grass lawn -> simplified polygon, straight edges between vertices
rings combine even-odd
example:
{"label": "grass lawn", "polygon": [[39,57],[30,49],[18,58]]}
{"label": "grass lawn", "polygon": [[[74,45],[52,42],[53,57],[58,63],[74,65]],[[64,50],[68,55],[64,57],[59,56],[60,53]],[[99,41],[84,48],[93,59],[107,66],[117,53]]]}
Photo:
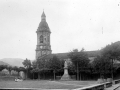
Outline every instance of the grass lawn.
{"label": "grass lawn", "polygon": [[26,80],[17,82],[13,81],[9,80],[11,81],[0,81],[0,88],[32,88],[47,89],[74,89],[86,86],[92,85],[98,83],[95,81],[55,81],[41,80]]}

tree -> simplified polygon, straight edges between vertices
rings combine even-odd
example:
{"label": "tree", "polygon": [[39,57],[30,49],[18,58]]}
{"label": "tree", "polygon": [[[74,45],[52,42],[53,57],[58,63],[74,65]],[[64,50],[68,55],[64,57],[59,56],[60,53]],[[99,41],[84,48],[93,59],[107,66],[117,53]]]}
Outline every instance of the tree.
{"label": "tree", "polygon": [[106,77],[104,76],[109,73],[110,73],[111,61],[110,63],[109,57],[97,56],[93,62],[92,63],[94,69],[94,73],[95,72],[100,74],[100,78]]}
{"label": "tree", "polygon": [[76,68],[74,64],[70,61],[68,63],[67,61],[69,75],[71,75],[71,78],[74,78],[74,76],[76,73]]}
{"label": "tree", "polygon": [[110,59],[116,60],[120,60],[120,41],[113,43],[110,44],[112,45],[108,45],[101,50],[102,51],[102,55],[105,56],[109,56]]}
{"label": "tree", "polygon": [[111,75],[113,80],[113,63],[115,60],[119,60],[120,62],[120,41],[117,42],[113,43],[112,43],[109,45],[108,45],[101,50],[103,58],[104,57],[108,57],[108,58],[111,62]]}
{"label": "tree", "polygon": [[19,67],[19,71],[24,71],[25,72],[26,71],[24,67]]}
{"label": "tree", "polygon": [[33,69],[37,68],[37,61],[33,60],[35,61],[32,61],[32,65],[31,65]]}
{"label": "tree", "polygon": [[1,71],[6,68],[7,68],[7,65],[0,65],[0,71]]}
{"label": "tree", "polygon": [[27,59],[22,62],[24,66],[27,70],[27,72],[26,75],[27,73],[26,77],[27,79],[28,73],[28,69],[31,68],[31,61],[26,58]]}
{"label": "tree", "polygon": [[9,72],[10,76],[11,74],[12,66],[8,66],[6,67]]}
{"label": "tree", "polygon": [[32,68],[31,72],[33,75],[33,80],[34,78],[34,73],[38,72],[37,73],[39,72],[39,69],[37,67],[37,61],[35,60],[33,61],[32,62],[32,66],[31,64]]}
{"label": "tree", "polygon": [[12,67],[12,71],[13,70],[17,72],[19,72],[19,68],[17,66],[13,66],[15,67]]}
{"label": "tree", "polygon": [[[76,68],[77,74],[77,80],[79,80],[79,73],[83,71],[84,71],[84,69],[88,67],[89,60],[87,55],[84,51],[84,49],[83,49],[80,51],[79,51],[76,49],[74,50],[68,54],[69,57]],[[81,74],[80,76],[80,81],[81,79]]]}
{"label": "tree", "polygon": [[22,62],[24,66],[25,67],[30,68],[31,66],[31,61],[26,58],[27,59]]}
{"label": "tree", "polygon": [[57,56],[53,56],[49,61],[48,66],[49,64],[49,69],[53,70],[54,76],[54,81],[55,79],[55,73],[60,70],[63,69],[63,64],[61,60],[60,62],[60,60]]}
{"label": "tree", "polygon": [[46,59],[46,55],[44,55],[40,57],[37,59],[37,69],[36,69],[38,72],[38,77],[40,80],[40,73],[41,71],[44,75],[44,79],[45,77],[45,76],[44,72],[49,70],[48,66],[47,62],[48,64],[48,60]]}

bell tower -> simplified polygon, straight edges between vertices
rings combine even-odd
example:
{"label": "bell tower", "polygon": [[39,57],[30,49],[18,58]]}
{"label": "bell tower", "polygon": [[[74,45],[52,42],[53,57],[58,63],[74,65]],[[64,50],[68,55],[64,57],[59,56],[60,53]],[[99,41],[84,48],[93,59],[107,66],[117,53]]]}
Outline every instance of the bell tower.
{"label": "bell tower", "polygon": [[41,16],[41,21],[36,32],[37,34],[37,39],[36,52],[36,60],[40,57],[44,55],[46,55],[51,54],[52,50],[51,52],[50,38],[50,36],[51,32],[49,27],[46,21],[46,16],[44,12],[44,10]]}

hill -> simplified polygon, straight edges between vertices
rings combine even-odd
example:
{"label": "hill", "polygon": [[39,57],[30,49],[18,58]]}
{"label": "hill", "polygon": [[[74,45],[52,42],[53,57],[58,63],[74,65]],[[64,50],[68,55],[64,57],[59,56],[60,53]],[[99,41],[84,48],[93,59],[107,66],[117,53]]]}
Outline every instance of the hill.
{"label": "hill", "polygon": [[0,63],[3,64],[8,64],[12,66],[19,66],[17,67],[23,66],[22,62],[25,60],[18,58],[3,58],[5,59],[0,59]]}
{"label": "hill", "polygon": [[4,65],[11,66],[9,64],[2,61],[0,61],[0,65]]}

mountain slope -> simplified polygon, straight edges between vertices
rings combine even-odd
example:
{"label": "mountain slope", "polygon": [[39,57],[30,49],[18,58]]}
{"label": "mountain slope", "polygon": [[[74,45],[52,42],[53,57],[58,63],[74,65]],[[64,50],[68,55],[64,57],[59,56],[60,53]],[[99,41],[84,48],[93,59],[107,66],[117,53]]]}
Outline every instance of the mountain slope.
{"label": "mountain slope", "polygon": [[11,66],[9,64],[2,61],[0,61],[0,65],[4,65]]}
{"label": "mountain slope", "polygon": [[0,61],[4,61],[2,62],[7,63],[12,66],[19,66],[17,67],[23,66],[22,62],[25,60],[18,58],[3,58],[5,59],[0,59]]}

